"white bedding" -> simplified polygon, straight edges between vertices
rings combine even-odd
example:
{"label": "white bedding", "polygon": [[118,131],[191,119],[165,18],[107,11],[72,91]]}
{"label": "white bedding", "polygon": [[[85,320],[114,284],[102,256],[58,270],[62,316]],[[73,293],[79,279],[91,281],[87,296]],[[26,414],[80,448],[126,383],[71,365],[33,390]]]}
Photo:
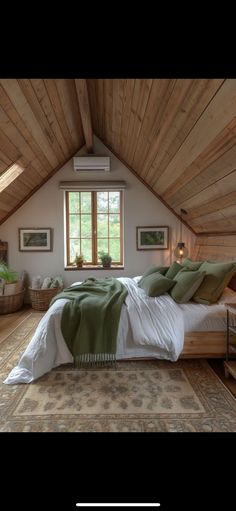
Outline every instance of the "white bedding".
{"label": "white bedding", "polygon": [[[219,303],[209,306],[190,303],[177,305],[167,293],[157,298],[149,298],[142,289],[137,286],[140,277],[134,277],[133,279],[123,278],[118,279],[126,286],[129,292],[121,311],[117,340],[117,359],[151,357],[176,361],[183,350],[184,332],[207,330],[226,330],[226,310],[223,301],[229,301],[229,295],[226,291]],[[50,308],[40,322],[32,339],[21,358],[18,364],[10,373],[4,382],[5,384],[29,383],[54,368],[64,363],[73,363],[73,358],[62,336],[60,326],[62,309],[67,300],[59,299]]]}
{"label": "white bedding", "polygon": [[[118,278],[128,288],[128,294],[122,307],[117,338],[117,359],[133,357],[133,351],[137,352],[139,357],[152,356],[162,359],[177,360],[183,348],[184,336],[184,324],[182,314],[179,314],[179,307],[167,293],[157,298],[151,298],[145,295],[144,290],[138,287],[137,282],[140,279]],[[62,309],[67,300],[59,299],[50,308],[40,322],[32,339],[21,358],[18,364],[10,373],[4,382],[5,384],[28,383],[38,378],[55,367],[64,363],[73,362],[73,358],[67,347],[62,335],[60,327]]]}

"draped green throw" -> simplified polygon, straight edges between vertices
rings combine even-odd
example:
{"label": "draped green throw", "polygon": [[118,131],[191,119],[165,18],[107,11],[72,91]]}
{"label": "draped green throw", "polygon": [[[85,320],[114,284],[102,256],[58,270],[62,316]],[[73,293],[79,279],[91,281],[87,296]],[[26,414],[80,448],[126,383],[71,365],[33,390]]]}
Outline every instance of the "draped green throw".
{"label": "draped green throw", "polygon": [[109,277],[102,279],[88,278],[81,284],[65,289],[53,298],[50,305],[52,305],[57,299],[65,298],[69,300],[64,306],[62,313],[61,324],[61,328],[63,336],[74,358],[75,365],[78,366],[86,364],[101,364],[115,361],[116,357],[116,344],[121,308],[124,301],[127,295],[127,291],[123,284],[115,278]]}

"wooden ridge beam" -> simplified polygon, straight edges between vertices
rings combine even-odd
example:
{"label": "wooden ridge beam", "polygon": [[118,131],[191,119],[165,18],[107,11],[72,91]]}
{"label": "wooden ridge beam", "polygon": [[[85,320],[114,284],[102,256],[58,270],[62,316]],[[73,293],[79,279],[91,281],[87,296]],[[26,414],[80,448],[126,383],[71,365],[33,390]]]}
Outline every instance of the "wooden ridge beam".
{"label": "wooden ridge beam", "polygon": [[88,92],[87,84],[85,79],[75,79],[75,82],[78,100],[81,117],[82,124],[86,147],[88,153],[93,153],[93,134],[91,114],[89,99]]}

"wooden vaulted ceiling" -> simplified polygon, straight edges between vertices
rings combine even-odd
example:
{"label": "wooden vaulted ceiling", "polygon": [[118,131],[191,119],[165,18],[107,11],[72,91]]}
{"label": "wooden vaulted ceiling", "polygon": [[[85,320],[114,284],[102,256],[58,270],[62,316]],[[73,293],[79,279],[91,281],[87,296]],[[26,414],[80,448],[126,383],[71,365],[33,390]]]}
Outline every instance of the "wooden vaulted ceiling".
{"label": "wooden vaulted ceiling", "polygon": [[[92,152],[92,131],[170,207],[179,215],[181,208],[187,210],[186,222],[196,233],[235,232],[236,212],[236,79],[92,79],[84,80],[62,79],[2,79],[0,83],[0,222],[4,221],[14,210],[86,143],[88,152]],[[12,163],[20,165],[24,170],[14,179],[1,188],[1,177]]]}

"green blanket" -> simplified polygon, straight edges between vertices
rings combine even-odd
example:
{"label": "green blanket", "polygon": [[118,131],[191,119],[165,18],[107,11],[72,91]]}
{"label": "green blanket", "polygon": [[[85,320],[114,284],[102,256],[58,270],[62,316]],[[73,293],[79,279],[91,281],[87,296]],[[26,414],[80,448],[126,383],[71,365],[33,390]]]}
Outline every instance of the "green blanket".
{"label": "green blanket", "polygon": [[57,300],[63,298],[71,300],[65,304],[62,312],[61,325],[62,334],[74,358],[75,366],[88,363],[103,363],[115,361],[116,355],[116,341],[122,304],[127,296],[127,291],[123,284],[115,278],[107,277],[103,279],[88,278],[81,284],[65,289],[53,298],[50,305],[51,305]]}

